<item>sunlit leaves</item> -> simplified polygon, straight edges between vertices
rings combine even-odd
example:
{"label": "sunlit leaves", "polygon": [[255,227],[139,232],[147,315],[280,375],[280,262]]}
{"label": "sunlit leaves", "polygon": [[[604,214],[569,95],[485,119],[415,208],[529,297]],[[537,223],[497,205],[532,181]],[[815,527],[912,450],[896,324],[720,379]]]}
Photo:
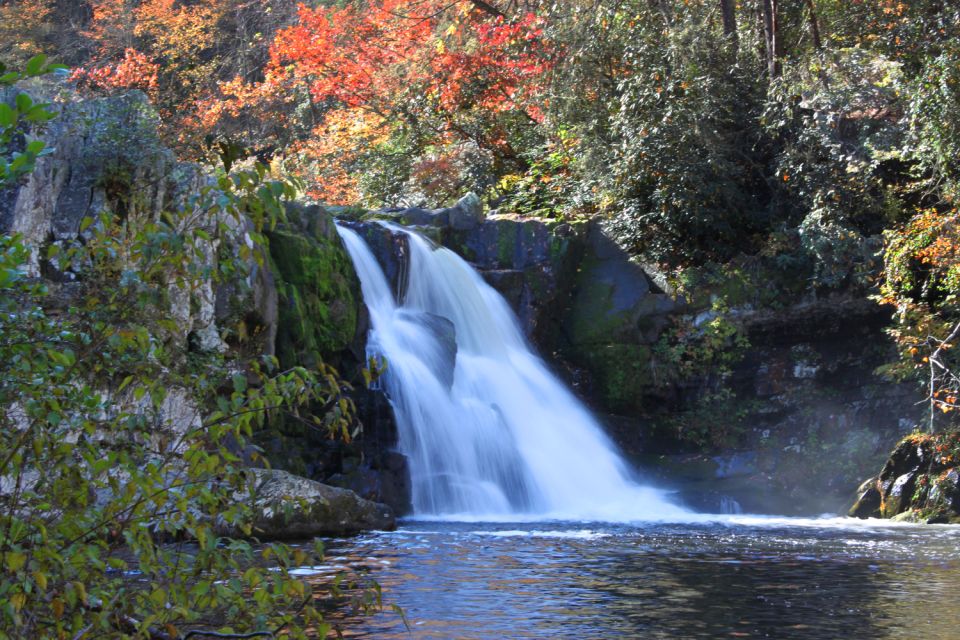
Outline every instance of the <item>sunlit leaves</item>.
{"label": "sunlit leaves", "polygon": [[[0,578],[0,630],[21,637],[118,637],[150,628],[180,633],[197,626],[248,631],[284,629],[294,637],[304,637],[303,627],[320,622],[320,614],[307,602],[309,588],[286,572],[291,562],[272,572],[255,563],[249,544],[220,537],[215,531],[224,523],[250,534],[251,513],[239,498],[248,485],[239,453],[265,420],[288,410],[308,415],[306,402],[333,408],[317,420],[328,432],[351,435],[352,405],[341,397],[346,388],[331,368],[278,370],[276,359],[229,359],[216,351],[190,355],[179,341],[183,329],[168,320],[171,290],[195,291],[210,280],[242,279],[262,250],[236,233],[258,238],[283,214],[283,202],[298,192],[298,183],[274,178],[261,166],[218,176],[190,201],[155,219],[131,215],[120,223],[109,215],[82,221],[86,241],[46,252],[51,267],[76,274],[68,309],[58,307],[45,286],[26,276],[31,253],[20,237],[0,237],[0,407]],[[239,242],[248,254],[210,251],[211,244]],[[278,556],[313,564],[315,558],[267,546]]]}

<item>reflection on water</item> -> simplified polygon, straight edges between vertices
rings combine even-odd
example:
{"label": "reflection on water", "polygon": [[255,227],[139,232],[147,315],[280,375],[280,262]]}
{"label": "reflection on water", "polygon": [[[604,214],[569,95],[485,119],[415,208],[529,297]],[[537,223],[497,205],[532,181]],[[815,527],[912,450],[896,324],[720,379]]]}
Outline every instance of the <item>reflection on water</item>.
{"label": "reflection on water", "polygon": [[338,569],[367,573],[382,585],[384,601],[402,606],[410,623],[409,632],[398,614],[387,610],[362,619],[346,617],[340,624],[345,637],[394,638],[784,638],[916,638],[954,640],[960,636],[960,609],[956,606],[960,585],[960,527],[864,527],[802,526],[710,523],[678,525],[618,526],[550,523],[485,525],[429,522],[407,524],[402,530],[330,542],[328,566],[305,569],[320,584]]}

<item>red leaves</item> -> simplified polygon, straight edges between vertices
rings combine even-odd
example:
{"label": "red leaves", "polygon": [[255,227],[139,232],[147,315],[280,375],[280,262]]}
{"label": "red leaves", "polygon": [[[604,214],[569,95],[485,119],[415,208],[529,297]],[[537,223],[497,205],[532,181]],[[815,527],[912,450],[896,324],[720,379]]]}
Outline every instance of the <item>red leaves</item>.
{"label": "red leaves", "polygon": [[539,100],[552,64],[552,47],[543,39],[544,25],[543,19],[535,14],[529,13],[515,21],[505,21],[502,16],[476,25],[472,35],[477,44],[472,48],[462,40],[455,51],[437,57],[432,64],[436,76],[445,80],[438,88],[441,107],[449,111],[475,106],[495,112],[518,110],[525,111],[533,120],[541,121],[542,115]]}
{"label": "red leaves", "polygon": [[278,33],[271,51],[273,69],[309,83],[311,94],[316,102],[334,100],[347,107],[366,107],[385,115],[400,108],[407,99],[434,97],[441,111],[452,112],[475,107],[495,112],[525,110],[535,121],[543,117],[537,102],[551,65],[551,47],[544,39],[544,20],[532,12],[514,20],[479,18],[476,13],[461,13],[450,18],[442,1],[430,0],[413,5],[399,0],[383,0],[370,4],[362,12],[352,5],[342,8],[300,7],[298,23]]}
{"label": "red leaves", "polygon": [[271,67],[275,70],[308,82],[314,101],[335,100],[349,107],[372,106],[387,102],[416,82],[430,51],[431,36],[436,23],[440,3],[432,0],[416,4],[412,11],[402,0],[384,0],[371,4],[362,11],[352,4],[344,7],[300,7],[298,24],[278,32],[271,50]]}
{"label": "red leaves", "polygon": [[82,86],[101,90],[118,89],[140,89],[150,94],[156,90],[160,65],[151,61],[148,57],[132,48],[127,48],[121,60],[113,64],[76,69],[70,78]]}

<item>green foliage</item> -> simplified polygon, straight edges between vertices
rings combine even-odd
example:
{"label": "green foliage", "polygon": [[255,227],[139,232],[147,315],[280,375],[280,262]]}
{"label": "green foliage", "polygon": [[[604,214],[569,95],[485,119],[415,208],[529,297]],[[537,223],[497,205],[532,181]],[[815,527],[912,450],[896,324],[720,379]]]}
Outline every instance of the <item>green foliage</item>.
{"label": "green foliage", "polygon": [[[252,515],[242,501],[250,486],[241,455],[253,433],[268,418],[312,402],[338,410],[313,420],[338,433],[349,423],[352,405],[341,396],[341,383],[328,367],[279,369],[274,357],[238,363],[215,351],[184,356],[179,327],[170,314],[171,297],[246,273],[266,230],[283,215],[282,200],[294,193],[296,184],[268,180],[265,168],[220,175],[181,209],[167,212],[158,220],[129,216],[119,223],[108,215],[81,223],[83,242],[68,246],[51,245],[42,257],[58,272],[76,274],[71,285],[44,284],[27,276],[32,249],[15,236],[0,241],[0,422],[0,634],[21,637],[181,637],[192,628],[226,632],[283,632],[305,638],[307,625],[322,636],[325,628],[308,585],[288,572],[292,567],[313,562],[315,554],[278,545],[254,546],[218,535],[224,527],[251,535]],[[233,243],[237,252],[215,252],[217,243]],[[241,237],[245,231],[255,241],[252,247]]]}
{"label": "green foliage", "polygon": [[741,422],[750,409],[727,384],[734,367],[743,359],[750,347],[747,337],[733,318],[724,298],[716,298],[710,309],[693,318],[683,319],[663,334],[653,350],[658,385],[680,385],[692,398],[689,409],[667,417],[663,420],[674,438],[703,447],[735,446],[742,427]]}
{"label": "green foliage", "polygon": [[925,388],[930,408],[928,430],[935,431],[942,413],[948,423],[955,419],[955,410],[960,407],[960,353],[954,349],[960,333],[960,229],[957,209],[934,209],[921,210],[904,226],[886,233],[885,266],[879,301],[896,307],[895,322],[889,332],[895,340],[901,353],[900,361],[886,368],[886,372],[900,378],[915,377]]}
{"label": "green foliage", "polygon": [[954,200],[960,199],[960,121],[960,47],[955,40],[946,43],[938,55],[927,60],[912,88],[908,114],[911,124],[913,152],[919,163],[930,187],[943,193],[945,197]]}
{"label": "green foliage", "polygon": [[749,238],[767,226],[764,202],[770,192],[761,175],[763,142],[755,122],[762,95],[756,68],[731,68],[722,62],[723,41],[700,23],[703,17],[692,12],[679,16],[664,36],[655,20],[646,20],[646,32],[634,33],[623,59],[632,71],[619,82],[611,123],[611,134],[622,143],[610,169],[612,196],[619,205],[614,226],[625,245],[659,260],[676,263],[707,258],[727,259],[739,250],[750,249]]}
{"label": "green foliage", "polygon": [[[14,185],[21,178],[31,173],[38,159],[51,152],[42,140],[28,138],[29,127],[45,123],[55,116],[55,112],[48,109],[49,105],[35,103],[27,93],[13,92],[10,103],[0,100],[0,189]],[[46,56],[38,55],[29,60],[22,71],[10,70],[0,61],[0,98],[5,98],[7,94],[3,93],[5,87],[11,87],[21,80],[41,76],[63,68],[62,65],[47,64]]]}
{"label": "green foliage", "polygon": [[732,318],[723,300],[717,299],[711,309],[690,320],[683,321],[662,336],[655,349],[659,368],[663,369],[663,381],[689,380],[707,375],[712,375],[722,378],[732,373],[732,367],[740,361],[749,347],[749,341]]}

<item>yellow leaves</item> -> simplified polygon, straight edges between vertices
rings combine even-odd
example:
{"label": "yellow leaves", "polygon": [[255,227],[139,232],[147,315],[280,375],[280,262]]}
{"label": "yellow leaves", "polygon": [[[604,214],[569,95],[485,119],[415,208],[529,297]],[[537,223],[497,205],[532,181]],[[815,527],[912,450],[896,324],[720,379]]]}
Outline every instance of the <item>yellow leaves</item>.
{"label": "yellow leaves", "polygon": [[23,607],[26,602],[26,595],[23,593],[17,593],[10,596],[10,602],[13,607],[15,611],[19,612]]}
{"label": "yellow leaves", "polygon": [[45,591],[47,588],[48,580],[46,574],[40,571],[35,571],[33,574],[34,582],[41,590]]}
{"label": "yellow leaves", "polygon": [[14,573],[23,568],[27,559],[26,553],[10,551],[4,554],[4,564],[8,572]]}
{"label": "yellow leaves", "polygon": [[367,109],[357,107],[336,109],[328,112],[323,122],[314,129],[311,136],[302,147],[301,166],[294,169],[308,177],[311,197],[332,204],[353,204],[360,198],[357,178],[347,170],[359,156],[371,148],[387,141],[389,132],[382,117]]}

